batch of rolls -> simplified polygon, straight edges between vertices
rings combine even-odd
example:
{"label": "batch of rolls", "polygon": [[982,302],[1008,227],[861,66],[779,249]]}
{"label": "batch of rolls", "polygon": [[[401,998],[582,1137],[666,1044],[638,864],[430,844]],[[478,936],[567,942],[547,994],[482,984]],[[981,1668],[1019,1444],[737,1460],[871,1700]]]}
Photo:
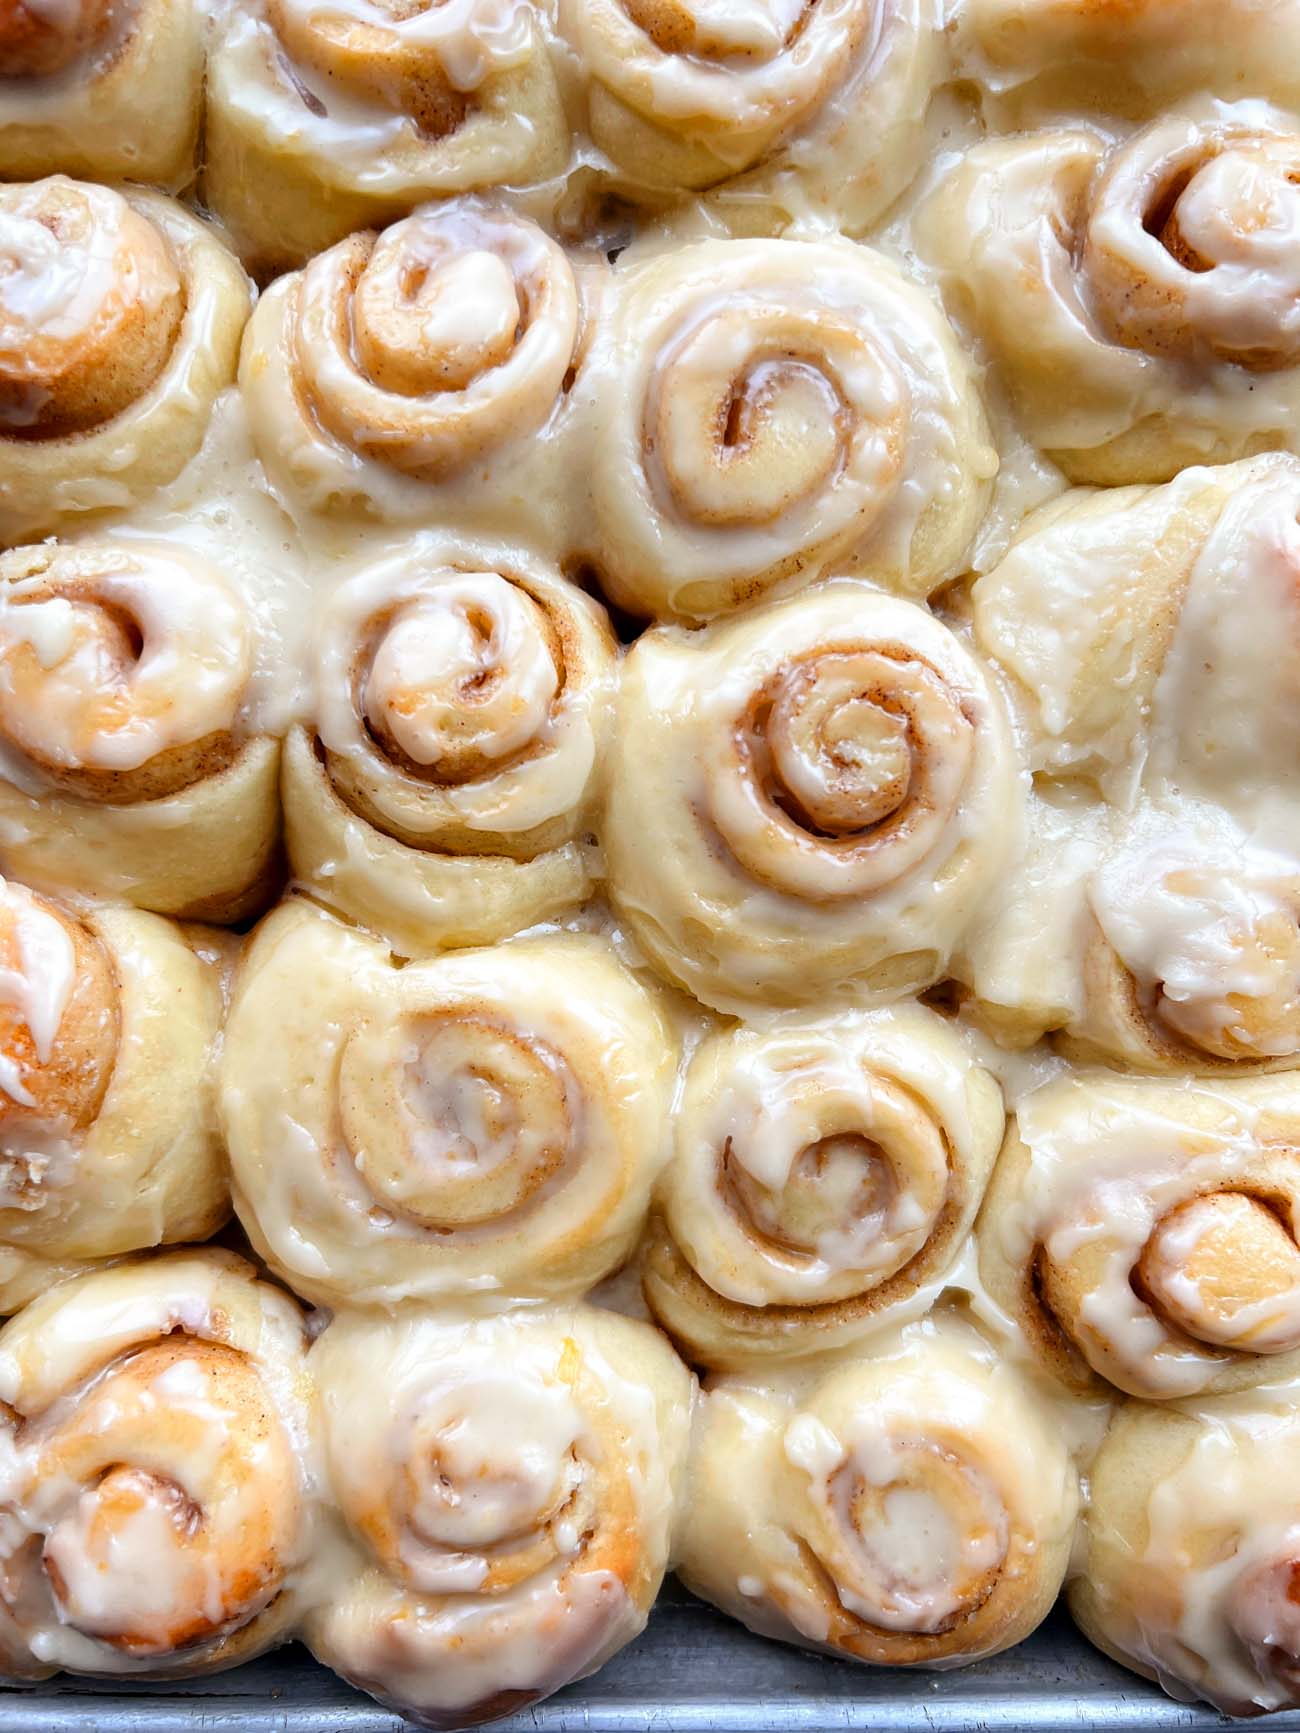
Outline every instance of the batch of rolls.
{"label": "batch of rolls", "polygon": [[641,1630],[667,1570],[757,1632],[868,1664],[951,1668],[1022,1641],[1064,1590],[1085,1633],[1130,1668],[1240,1715],[1300,1700],[1300,0],[897,0],[212,0],[2,0],[0,44],[0,1313],[0,1671],[161,1678],[221,1670],[298,1635],[326,1665],[427,1727],[459,1728],[519,1709],[598,1666]]}

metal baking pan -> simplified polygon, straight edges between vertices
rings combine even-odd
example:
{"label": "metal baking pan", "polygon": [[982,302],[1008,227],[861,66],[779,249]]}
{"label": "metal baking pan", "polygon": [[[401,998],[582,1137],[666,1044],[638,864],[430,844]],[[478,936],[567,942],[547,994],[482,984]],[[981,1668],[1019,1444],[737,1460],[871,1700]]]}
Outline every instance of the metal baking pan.
{"label": "metal baking pan", "polygon": [[[1026,1643],[985,1663],[942,1674],[869,1669],[818,1657],[758,1638],[669,1583],[644,1635],[593,1677],[528,1710],[493,1724],[500,1733],[852,1733],[860,1728],[910,1733],[1138,1733],[1258,1726],[1262,1733],[1300,1733],[1300,1711],[1284,1711],[1253,1723],[1231,1723],[1208,1709],[1179,1704],[1094,1651],[1059,1611]],[[144,1685],[62,1678],[0,1694],[0,1733],[398,1733],[409,1724],[352,1690],[294,1646],[222,1675],[200,1681]]]}

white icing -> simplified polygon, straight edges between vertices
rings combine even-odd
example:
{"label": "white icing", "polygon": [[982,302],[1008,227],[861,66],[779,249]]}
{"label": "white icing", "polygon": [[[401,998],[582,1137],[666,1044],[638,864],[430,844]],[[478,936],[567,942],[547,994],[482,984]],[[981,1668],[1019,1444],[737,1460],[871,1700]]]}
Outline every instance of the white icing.
{"label": "white icing", "polygon": [[[62,922],[21,886],[0,880],[0,889],[16,955],[0,968],[0,1004],[15,1012],[30,1035],[37,1064],[47,1063],[74,985],[75,957],[73,942]],[[23,1067],[10,1053],[0,1051],[0,1088],[12,1101],[24,1106],[34,1106],[34,1098],[23,1081]]]}
{"label": "white icing", "polygon": [[[1139,1295],[1132,1280],[1137,1262],[1164,1218],[1197,1195],[1248,1190],[1261,1156],[1260,1114],[1266,1107],[1287,1114],[1296,1110],[1293,1086],[1284,1080],[1219,1087],[1190,1080],[1169,1084],[1087,1075],[1065,1077],[1028,1097],[1019,1108],[1018,1129],[1033,1156],[1015,1205],[1005,1209],[995,1229],[1000,1246],[1017,1269],[1026,1268],[1036,1244],[1059,1266],[1089,1247],[1091,1272],[1075,1315],[1063,1321],[1092,1365],[1125,1387],[1167,1398],[1205,1389],[1226,1357],[1216,1341],[1197,1342]],[[1241,1311],[1236,1323],[1243,1348],[1263,1352],[1293,1346],[1298,1297],[1291,1291]],[[1165,1262],[1173,1261],[1179,1245],[1166,1226]],[[1188,1290],[1188,1311],[1195,1318],[1201,1297]]]}
{"label": "white icing", "polygon": [[[136,769],[169,747],[193,743],[231,729],[239,713],[249,670],[249,634],[244,608],[217,570],[175,548],[144,542],[99,545],[93,554],[53,551],[48,563],[26,562],[31,575],[11,579],[0,592],[0,716],[13,743],[40,763],[107,771]],[[114,639],[114,614],[132,621],[142,640],[138,655],[127,661]],[[39,671],[34,687],[27,663],[16,654],[25,647],[34,651]]]}
{"label": "white icing", "polygon": [[[1189,1039],[1229,1040],[1246,1053],[1263,1059],[1295,1052],[1300,1016],[1300,932],[1295,931],[1300,905],[1300,862],[1251,845],[1241,834],[1173,829],[1136,842],[1108,859],[1094,877],[1089,898],[1106,939],[1132,975],[1163,998],[1165,1020]],[[1260,1030],[1243,1023],[1242,1007],[1232,1000],[1271,1000],[1276,1008]],[[1269,949],[1262,944],[1261,924],[1280,923],[1286,938]]]}

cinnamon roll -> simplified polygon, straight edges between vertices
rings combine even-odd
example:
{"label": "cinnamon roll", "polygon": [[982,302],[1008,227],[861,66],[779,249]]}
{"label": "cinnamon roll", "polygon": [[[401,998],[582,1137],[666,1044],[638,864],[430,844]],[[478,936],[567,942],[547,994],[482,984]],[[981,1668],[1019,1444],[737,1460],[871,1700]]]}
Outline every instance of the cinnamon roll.
{"label": "cinnamon roll", "polygon": [[953,975],[972,991],[965,1013],[1007,1045],[1024,1048],[1047,1034],[1072,1059],[1154,1073],[1229,1073],[1289,1069],[1300,1052],[1300,859],[1261,843],[1224,813],[1197,803],[1142,804],[1131,817],[1113,811],[1074,785],[1043,782],[1029,804],[1029,843],[953,960]]}
{"label": "cinnamon roll", "polygon": [[1242,1399],[1229,1397],[1157,1408],[1132,1400],[1120,1410],[1090,1470],[1090,1506],[1081,1529],[1080,1558],[1070,1589],[1070,1610],[1089,1639],[1122,1665],[1155,1680],[1180,1699],[1202,1698],[1231,1716],[1300,1706],[1300,1635],[1295,1588],[1300,1561],[1300,1425],[1296,1388],[1292,1383]]}
{"label": "cinnamon roll", "polygon": [[1300,571],[1300,458],[1270,454],[1221,468],[1194,468],[1165,486],[1067,494],[1031,519],[1003,560],[974,584],[972,608],[976,643],[1005,673],[1036,773],[1087,780],[1119,807],[1129,806],[1137,784],[1158,797],[1195,796],[1234,814],[1258,835],[1282,842],[1295,828],[1288,770],[1300,745],[1300,659],[1297,600]]}
{"label": "cinnamon roll", "polygon": [[1014,1370],[955,1320],[915,1323],[874,1355],[834,1364],[811,1381],[714,1382],[703,1397],[695,1431],[679,1572],[688,1587],[759,1633],[877,1665],[952,1667],[992,1655],[1024,1639],[1048,1612],[1065,1574],[1078,1503],[1075,1473],[1058,1426]]}
{"label": "cinnamon roll", "polygon": [[7,542],[39,536],[82,514],[127,506],[177,475],[202,442],[213,400],[233,380],[240,336],[249,311],[249,286],[239,266],[206,226],[182,207],[154,193],[132,188],[117,191],[56,176],[32,183],[0,186],[0,538]]}
{"label": "cinnamon roll", "polygon": [[204,195],[234,235],[242,254],[264,275],[294,267],[358,229],[391,221],[430,197],[544,180],[565,168],[570,136],[548,49],[542,10],[527,0],[235,0],[221,20],[209,50]]}
{"label": "cinnamon roll", "polygon": [[315,1497],[314,1410],[307,1383],[303,1318],[291,1298],[257,1279],[244,1260],[209,1248],[136,1261],[67,1281],[35,1301],[0,1332],[0,1498],[0,1664],[7,1675],[41,1679],[55,1671],[171,1677],[201,1674],[236,1665],[287,1638],[299,1613],[297,1581],[310,1555]]}
{"label": "cinnamon roll", "polygon": [[643,635],[625,661],[604,834],[611,899],[642,947],[664,973],[709,1004],[824,1002],[837,993],[897,997],[937,981],[1012,850],[1023,802],[1021,771],[1000,705],[980,668],[949,629],[921,608],[849,580],[838,580],[693,634],[665,627]]}
{"label": "cinnamon roll", "polygon": [[1164,481],[1189,464],[1229,460],[1268,449],[1295,448],[1300,388],[1300,270],[1293,238],[1300,223],[1300,120],[1257,100],[1226,103],[1200,98],[1119,144],[1084,127],[985,143],[970,151],[934,195],[921,219],[922,247],[949,279],[954,306],[974,324],[998,364],[1025,431],[1075,481],[1105,484]]}
{"label": "cinnamon roll", "polygon": [[280,491],[300,509],[463,519],[467,494],[489,493],[488,533],[502,534],[504,512],[534,528],[546,480],[524,485],[494,475],[545,443],[554,464],[562,461],[554,444],[537,437],[562,417],[602,271],[594,266],[579,279],[568,255],[536,225],[504,207],[471,198],[424,209],[381,233],[354,234],[264,293],[250,325],[239,373],[259,455]]}
{"label": "cinnamon roll", "polygon": [[1079,966],[1080,991],[1059,1045],[1072,1057],[1158,1072],[1290,1069],[1300,1055],[1300,859],[1260,846],[1234,825],[1140,823],[1130,838],[1099,865],[1088,884]]}
{"label": "cinnamon roll", "polygon": [[326,604],[320,635],[315,733],[295,727],[285,752],[284,800],[289,858],[296,877],[326,904],[383,934],[408,956],[446,946],[489,942],[581,904],[592,888],[591,851],[585,839],[609,730],[616,673],[614,640],[599,605],[538,562],[512,551],[425,537],[346,582]]}
{"label": "cinnamon roll", "polygon": [[654,1315],[696,1362],[725,1366],[802,1355],[844,1345],[930,1304],[969,1233],[1003,1133],[1003,1108],[998,1085],[939,1016],[916,1004],[832,1017],[787,1018],[760,1029],[743,1027],[706,1039],[692,1059],[674,1122],[675,1157],[662,1182],[663,1222],[652,1232],[644,1266],[645,1297]]}
{"label": "cinnamon roll", "polygon": [[243,962],[226,1031],[222,1081],[223,1115],[233,1170],[236,1209],[257,1251],[304,1296],[327,1304],[465,1295],[550,1299],[578,1295],[622,1263],[632,1249],[667,1151],[667,1115],[675,1074],[676,1042],[656,1001],[593,935],[557,934],[396,968],[386,947],[304,902],[291,902],[264,921]]}
{"label": "cinnamon roll", "polygon": [[7,178],[23,178],[55,171],[104,180],[136,180],[179,190],[193,178],[200,115],[203,62],[199,8],[162,0],[9,0],[0,13],[0,172]]}
{"label": "cinnamon roll", "polygon": [[253,634],[245,604],[214,565],[177,544],[122,538],[81,545],[48,543],[0,555],[0,851],[7,868],[40,887],[61,886],[122,899],[160,912],[220,921],[237,921],[265,901],[276,871],[279,743],[256,733],[249,695]]}
{"label": "cinnamon roll", "polygon": [[1098,0],[970,0],[955,18],[955,50],[958,73],[979,87],[986,119],[1000,131],[1021,129],[1049,115],[1090,110],[1141,121],[1173,103],[1207,89],[1229,88],[1235,93],[1300,105],[1300,8],[1290,0],[1129,0],[1121,7]]}
{"label": "cinnamon roll", "polygon": [[1232,1081],[1131,1079],[1103,1073],[1075,1073],[1049,1083],[1023,1101],[990,1185],[978,1229],[981,1274],[991,1295],[1016,1323],[1026,1349],[1071,1390],[1098,1388],[1098,1380],[1152,1400],[1245,1388],[1294,1374],[1300,1360],[1300,1102],[1295,1074]]}
{"label": "cinnamon roll", "polygon": [[938,309],[883,257],[844,241],[704,241],[657,255],[620,273],[598,363],[589,368],[595,557],[609,593],[632,613],[696,621],[836,567],[865,573],[902,592],[921,597],[959,572],[986,506],[997,461],[970,369]]}
{"label": "cinnamon roll", "polygon": [[[560,26],[583,66],[586,129],[612,165],[614,184],[626,195],[721,187],[724,208],[754,225],[755,208],[775,213],[766,233],[790,218],[800,201],[833,211],[846,231],[861,232],[900,193],[918,164],[924,113],[937,72],[938,12],[923,0],[813,0],[810,5],[737,10],[678,0],[560,0]],[[765,232],[761,218],[748,232]]]}
{"label": "cinnamon roll", "polygon": [[[625,1317],[583,1307],[464,1321],[412,1307],[392,1316],[338,1314],[311,1350],[311,1363],[321,1389],[330,1475],[350,1541],[341,1579],[307,1621],[306,1640],[320,1659],[424,1728],[461,1728],[519,1710],[597,1667],[641,1630],[665,1571],[689,1428],[692,1380],[653,1329]],[[386,1399],[373,1401],[377,1379]]]}
{"label": "cinnamon roll", "polygon": [[228,1213],[228,1189],[216,1123],[215,1060],[223,1006],[219,964],[195,952],[182,933],[158,916],[102,905],[77,914],[14,883],[0,880],[0,1293],[0,1310],[11,1311],[31,1295],[33,1278],[53,1264],[116,1255],[164,1243],[206,1238]]}

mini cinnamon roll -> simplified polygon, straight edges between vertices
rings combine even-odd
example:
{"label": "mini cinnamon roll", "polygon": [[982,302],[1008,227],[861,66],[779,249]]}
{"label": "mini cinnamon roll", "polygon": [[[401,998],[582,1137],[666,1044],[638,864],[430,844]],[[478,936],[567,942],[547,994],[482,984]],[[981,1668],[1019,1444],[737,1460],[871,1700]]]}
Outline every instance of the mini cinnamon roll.
{"label": "mini cinnamon roll", "polygon": [[1166,480],[1191,463],[1223,461],[1274,448],[1294,449],[1300,390],[1300,271],[1294,237],[1300,230],[1300,121],[1257,100],[1225,104],[1201,98],[1120,144],[1088,129],[1049,132],[978,146],[940,188],[921,220],[923,250],[947,273],[957,310],[967,313],[1001,368],[1025,432],[1075,481],[1103,484]]}
{"label": "mini cinnamon roll", "polygon": [[193,178],[200,116],[203,63],[199,8],[158,0],[7,0],[0,12],[0,171],[7,180],[55,171],[107,181],[136,180],[179,191]]}
{"label": "mini cinnamon roll", "polygon": [[1105,807],[1076,785],[1044,783],[1029,805],[1029,844],[955,959],[952,973],[972,991],[965,1013],[1014,1048],[1053,1034],[1057,1049],[1075,1060],[1164,1074],[1253,1072],[1291,1068],[1300,1052],[1300,858],[1255,842],[1223,812],[1186,802],[1165,809],[1143,803],[1131,818]]}
{"label": "mini cinnamon roll", "polygon": [[[428,518],[435,509],[435,484],[454,482],[456,495],[535,438],[564,406],[586,319],[585,293],[564,250],[531,222],[504,208],[473,199],[427,207],[383,232],[355,234],[264,293],[248,331],[239,375],[258,450],[273,480],[293,503],[313,510],[348,510]],[[498,535],[503,484],[496,489]]]}
{"label": "mini cinnamon roll", "polygon": [[786,1376],[769,1384],[716,1380],[703,1397],[694,1435],[678,1572],[689,1587],[758,1633],[875,1665],[953,1667],[997,1653],[1026,1638],[1050,1609],[1065,1574],[1078,1506],[1077,1480],[1059,1427],[1013,1368],[953,1319],[943,1317],[912,1325],[874,1354],[832,1364],[811,1380]]}
{"label": "mini cinnamon roll", "polygon": [[[306,1623],[306,1640],[318,1658],[395,1709],[431,1729],[462,1728],[525,1708],[569,1681],[592,1672],[643,1628],[666,1567],[690,1424],[692,1379],[655,1331],[636,1321],[586,1307],[465,1321],[411,1306],[390,1318],[347,1312],[337,1315],[313,1347],[310,1361],[322,1395],[330,1477],[349,1537],[342,1572]],[[377,1379],[386,1398],[373,1401]]]}
{"label": "mini cinnamon roll", "polygon": [[399,951],[417,955],[445,946],[486,943],[579,905],[592,890],[591,850],[585,836],[601,774],[616,680],[615,643],[600,606],[538,562],[508,550],[425,537],[346,582],[327,603],[320,632],[315,732],[294,728],[285,753],[284,802],[290,864],[297,878],[326,904],[385,935]]}
{"label": "mini cinnamon roll", "polygon": [[641,1228],[654,1182],[667,1157],[667,1117],[676,1066],[676,1039],[656,999],[617,961],[610,945],[591,935],[557,934],[396,967],[387,947],[304,902],[292,901],[265,920],[244,958],[226,1031],[222,1078],[223,1113],[239,1216],[260,1254],[309,1299],[388,1305],[407,1298],[483,1295],[539,1300],[577,1296],[625,1261]]}
{"label": "mini cinnamon roll", "polygon": [[743,1027],[706,1039],[690,1063],[674,1124],[675,1156],[660,1187],[664,1221],[651,1234],[643,1275],[646,1300],[657,1319],[697,1362],[726,1367],[839,1348],[933,1303],[941,1280],[968,1236],[1001,1140],[1004,1113],[998,1085],[939,1016],[915,1004],[831,1017],[783,1019],[761,1029]]}
{"label": "mini cinnamon roll", "polygon": [[133,188],[122,192],[56,177],[28,184],[0,186],[0,537],[9,542],[45,534],[80,514],[127,506],[177,475],[202,442],[213,400],[232,380],[250,294],[240,268],[200,220],[166,198]]}
{"label": "mini cinnamon roll", "polygon": [[617,294],[592,368],[592,478],[597,561],[610,594],[632,613],[696,621],[837,567],[867,573],[891,588],[921,597],[960,570],[985,508],[997,461],[971,372],[938,309],[881,257],[847,242],[701,241],[616,273]]}
{"label": "mini cinnamon roll", "polygon": [[1029,519],[1004,558],[972,587],[972,621],[977,644],[1005,673],[1036,773],[1086,779],[1122,806],[1136,778],[1157,776],[1227,806],[1266,777],[1276,784],[1274,753],[1288,755],[1300,683],[1300,663],[1287,652],[1294,633],[1296,580],[1300,573],[1300,459],[1271,454],[1223,467],[1190,469],[1165,486],[1068,493]]}
{"label": "mini cinnamon roll", "polygon": [[13,882],[0,880],[0,1293],[0,1311],[13,1311],[49,1268],[184,1240],[207,1238],[229,1213],[228,1190],[216,1121],[215,1060],[224,1001],[219,964],[195,952],[182,933],[158,916],[103,905],[78,914]]}
{"label": "mini cinnamon roll", "polygon": [[221,20],[210,48],[207,82],[205,195],[260,275],[293,268],[358,229],[391,221],[430,197],[543,180],[563,170],[569,154],[569,134],[539,8],[523,0],[236,0]]}
{"label": "mini cinnamon roll", "polygon": [[161,912],[220,921],[239,920],[264,901],[276,872],[279,743],[255,733],[248,708],[253,632],[244,604],[213,565],[176,544],[123,539],[83,545],[48,543],[0,555],[0,851],[8,868],[35,884],[98,893]]}
{"label": "mini cinnamon roll", "polygon": [[1103,0],[971,0],[955,19],[954,48],[958,73],[979,88],[986,120],[998,131],[1023,130],[1049,116],[1090,111],[1144,121],[1170,105],[1208,89],[1230,89],[1237,95],[1264,97],[1294,106],[1300,104],[1300,11],[1295,0],[1263,0],[1244,6],[1237,0],[1128,0],[1120,7]]}
{"label": "mini cinnamon roll", "polygon": [[[614,183],[623,194],[668,194],[685,189],[721,188],[723,207],[745,219],[746,206],[780,207],[793,196],[834,210],[847,230],[860,232],[893,201],[917,167],[925,110],[936,75],[937,16],[919,0],[812,0],[812,4],[730,9],[684,0],[560,0],[560,25],[583,67],[586,130],[612,163]],[[746,232],[765,232],[761,219]]]}
{"label": "mini cinnamon roll", "polygon": [[1250,1395],[1155,1407],[1132,1400],[1119,1411],[1090,1470],[1090,1494],[1077,1568],[1070,1586],[1070,1610],[1087,1637],[1117,1662],[1156,1681],[1183,1701],[1198,1697],[1234,1717],[1300,1706],[1300,1645],[1296,1593],[1300,1556],[1300,1429],[1294,1383]]}
{"label": "mini cinnamon roll", "polygon": [[638,640],[624,666],[604,833],[611,899],[642,947],[664,973],[711,1005],[760,1001],[788,1005],[843,996],[895,998],[935,982],[1013,849],[1023,803],[1022,774],[997,696],[955,635],[923,609],[850,580],[837,580],[697,633],[661,627]]}
{"label": "mini cinnamon roll", "polygon": [[317,1463],[302,1314],[289,1296],[256,1279],[250,1265],[228,1253],[199,1249],[131,1262],[65,1282],[34,1302],[0,1332],[0,1498],[0,1662],[11,1677],[42,1678],[62,1668],[92,1675],[197,1676],[237,1665],[286,1639],[300,1614],[297,1582],[312,1550]]}
{"label": "mini cinnamon roll", "polygon": [[1152,1400],[1240,1389],[1293,1376],[1300,1363],[1300,1105],[1294,1074],[1236,1081],[1144,1080],[1085,1072],[1051,1082],[1023,1101],[985,1200],[978,1231],[981,1275],[991,1295],[1018,1325],[1026,1349],[1067,1387],[1080,1393],[1108,1384]]}
{"label": "mini cinnamon roll", "polygon": [[1158,1072],[1292,1068],[1300,1055],[1300,859],[1260,847],[1230,826],[1175,828],[1147,824],[1099,866],[1089,884],[1080,966],[1080,996],[1059,1046],[1073,1057]]}

